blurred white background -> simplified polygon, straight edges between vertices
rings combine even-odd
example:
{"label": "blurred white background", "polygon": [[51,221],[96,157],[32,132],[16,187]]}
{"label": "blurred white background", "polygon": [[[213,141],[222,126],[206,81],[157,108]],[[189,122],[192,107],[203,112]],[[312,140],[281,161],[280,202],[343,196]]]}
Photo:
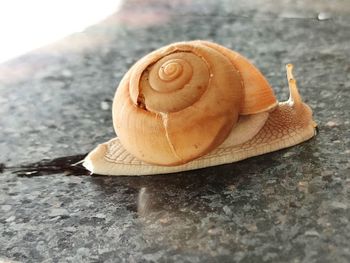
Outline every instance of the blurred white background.
{"label": "blurred white background", "polygon": [[24,0],[1,0],[0,5],[0,63],[4,62],[32,50],[53,42],[73,33],[82,31],[87,27],[100,21],[119,10],[123,0],[32,0],[28,1]]}

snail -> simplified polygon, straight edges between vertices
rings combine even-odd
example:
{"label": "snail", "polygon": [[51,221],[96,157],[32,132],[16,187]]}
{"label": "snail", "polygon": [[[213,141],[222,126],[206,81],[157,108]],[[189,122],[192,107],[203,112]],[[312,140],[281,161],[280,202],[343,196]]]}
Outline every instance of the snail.
{"label": "snail", "polygon": [[259,70],[243,56],[216,43],[198,40],[196,41],[174,43],[152,52],[135,63],[122,79],[115,94],[112,110],[114,128],[118,137],[99,145],[87,155],[83,162],[84,166],[93,173],[109,175],[146,175],[170,173],[201,168],[234,162],[295,145],[312,138],[316,133],[316,124],[312,118],[312,110],[302,100],[292,73],[293,65],[286,65],[290,96],[288,101],[278,102],[269,83]]}

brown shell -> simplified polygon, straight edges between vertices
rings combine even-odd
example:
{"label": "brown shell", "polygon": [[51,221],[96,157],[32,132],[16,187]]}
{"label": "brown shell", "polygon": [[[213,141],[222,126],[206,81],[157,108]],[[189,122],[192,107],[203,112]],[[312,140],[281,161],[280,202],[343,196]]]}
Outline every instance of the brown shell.
{"label": "brown shell", "polygon": [[275,96],[272,88],[262,73],[247,59],[240,54],[223,46],[219,45],[215,43],[204,41],[200,41],[204,44],[212,48],[217,50],[226,56],[238,70],[242,79],[242,83],[244,87],[244,102],[241,106],[240,113],[242,115],[247,115],[254,114],[271,110],[277,106],[278,102]]}
{"label": "brown shell", "polygon": [[235,52],[213,43],[201,41],[175,43],[154,51],[137,62],[123,78],[117,90],[113,105],[113,119],[114,127],[122,145],[129,152],[142,161],[162,165],[176,165],[186,163],[203,155],[214,149],[224,141],[238,120],[240,114],[250,114],[266,111],[276,106],[277,102],[272,90],[266,80],[258,70],[244,58]]}

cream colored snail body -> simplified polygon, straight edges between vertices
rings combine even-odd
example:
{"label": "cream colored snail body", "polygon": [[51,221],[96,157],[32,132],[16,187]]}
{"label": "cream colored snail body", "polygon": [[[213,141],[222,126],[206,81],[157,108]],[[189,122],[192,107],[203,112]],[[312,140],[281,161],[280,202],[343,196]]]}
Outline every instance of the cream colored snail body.
{"label": "cream colored snail body", "polygon": [[175,43],[156,50],[141,59],[131,67],[120,83],[113,102],[113,124],[118,137],[98,146],[85,159],[83,165],[93,173],[109,175],[146,175],[168,173],[195,169],[229,163],[295,145],[309,139],[315,135],[316,124],[312,119],[312,111],[301,99],[296,86],[296,82],[292,75],[292,65],[287,65],[287,74],[291,98],[285,102],[278,102],[270,85],[258,69],[240,54],[214,43],[203,41],[192,41]]}

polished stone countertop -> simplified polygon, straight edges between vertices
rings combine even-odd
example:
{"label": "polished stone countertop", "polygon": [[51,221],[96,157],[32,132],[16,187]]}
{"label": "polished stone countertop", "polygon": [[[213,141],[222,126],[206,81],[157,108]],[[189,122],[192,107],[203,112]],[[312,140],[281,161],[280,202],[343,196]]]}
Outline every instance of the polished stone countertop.
{"label": "polished stone countertop", "polygon": [[[100,23],[57,42],[0,65],[0,261],[23,262],[350,262],[350,63],[350,5],[345,1],[337,0],[330,3],[323,1],[218,1],[149,1],[133,0],[124,3],[121,10]],[[172,42],[193,39],[211,40],[240,52],[256,64],[270,82],[281,101],[289,98],[285,74],[285,64],[293,63],[301,95],[313,110],[319,130],[318,136],[298,146],[231,164],[177,174],[143,177],[119,177],[91,176],[83,169],[69,167],[98,144],[115,136],[111,118],[111,105],[116,86],[127,69],[140,57],[159,47]]]}

